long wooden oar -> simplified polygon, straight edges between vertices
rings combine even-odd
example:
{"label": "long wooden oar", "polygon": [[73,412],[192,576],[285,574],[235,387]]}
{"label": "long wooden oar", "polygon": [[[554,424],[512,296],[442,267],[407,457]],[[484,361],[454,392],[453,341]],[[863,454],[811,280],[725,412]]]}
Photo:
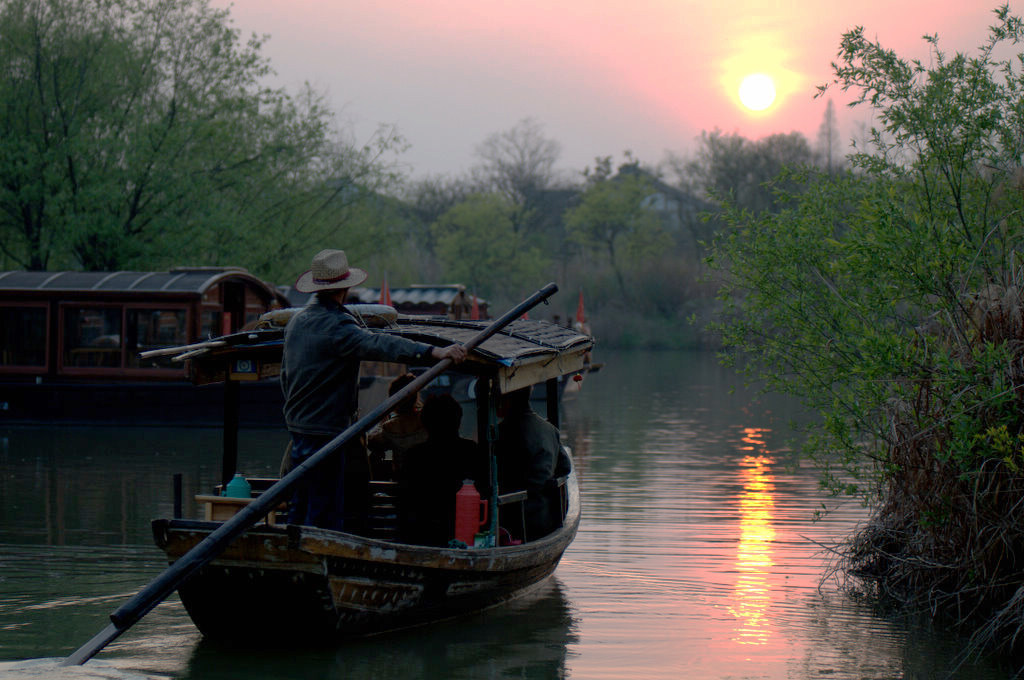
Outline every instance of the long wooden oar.
{"label": "long wooden oar", "polygon": [[[379,421],[407,396],[420,389],[452,365],[451,358],[440,361],[356,422],[295,468],[170,566],[148,585],[110,615],[111,624],[64,660],[61,666],[82,665],[138,621],[173,592],[194,573],[217,556],[237,537],[278,505],[300,480],[325,459],[335,453],[348,441],[361,434]],[[463,345],[466,351],[470,351],[541,302],[546,300],[558,290],[557,285],[550,283],[510,310]]]}

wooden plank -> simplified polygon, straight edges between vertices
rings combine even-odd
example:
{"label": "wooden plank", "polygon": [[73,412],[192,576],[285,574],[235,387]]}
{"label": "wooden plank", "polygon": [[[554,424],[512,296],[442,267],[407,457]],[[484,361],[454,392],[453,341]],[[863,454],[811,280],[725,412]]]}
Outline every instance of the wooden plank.
{"label": "wooden plank", "polygon": [[584,358],[582,352],[551,357],[539,357],[530,363],[500,368],[498,372],[499,388],[502,393],[507,393],[522,388],[545,382],[547,379],[575,372],[583,368],[584,364]]}

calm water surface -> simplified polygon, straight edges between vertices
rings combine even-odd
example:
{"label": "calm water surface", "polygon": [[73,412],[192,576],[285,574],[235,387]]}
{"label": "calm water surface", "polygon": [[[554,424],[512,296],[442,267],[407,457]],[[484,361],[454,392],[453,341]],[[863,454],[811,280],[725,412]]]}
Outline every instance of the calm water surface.
{"label": "calm water surface", "polygon": [[[275,649],[273,628],[249,650],[224,649],[201,640],[176,597],[166,601],[90,663],[101,677],[241,678],[580,678],[1007,678],[1013,675],[997,662],[963,662],[960,642],[918,623],[885,618],[821,581],[825,559],[820,546],[847,534],[864,516],[858,505],[839,506],[822,521],[813,522],[814,511],[830,501],[818,491],[814,471],[794,467],[786,449],[787,423],[797,413],[786,401],[754,398],[711,355],[678,353],[602,353],[606,368],[587,379],[578,398],[568,403],[564,428],[580,469],[585,517],[578,537],[545,587],[510,605],[442,625],[320,649]],[[209,429],[0,429],[0,676],[45,678],[56,673],[49,662],[23,661],[66,656],[106,625],[108,615],[166,565],[149,537],[149,519],[171,514],[171,474],[182,472],[187,497],[212,485],[219,472],[220,433]],[[251,476],[276,472],[286,435],[274,431],[244,431],[241,468]]]}

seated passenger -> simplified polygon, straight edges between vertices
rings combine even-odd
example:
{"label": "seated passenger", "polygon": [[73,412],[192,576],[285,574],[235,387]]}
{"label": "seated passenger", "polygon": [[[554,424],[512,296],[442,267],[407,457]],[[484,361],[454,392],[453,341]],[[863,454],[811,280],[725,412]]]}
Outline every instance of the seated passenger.
{"label": "seated passenger", "polygon": [[426,442],[409,449],[404,456],[398,479],[399,537],[403,542],[422,545],[446,546],[454,535],[455,496],[465,479],[473,479],[482,498],[488,496],[489,461],[476,443],[459,436],[462,414],[461,406],[448,393],[428,397],[421,413],[421,419],[428,434]]}
{"label": "seated passenger", "polygon": [[[398,404],[390,416],[370,431],[367,437],[372,478],[384,480],[393,479],[407,450],[426,441],[427,434],[420,417],[420,401],[418,393],[414,393]],[[414,380],[415,376],[411,373],[406,373],[390,381],[388,392],[389,398]]]}
{"label": "seated passenger", "polygon": [[548,534],[561,524],[561,507],[547,490],[549,481],[568,473],[570,465],[568,457],[563,454],[558,429],[533,411],[530,405],[531,388],[527,387],[504,395],[499,405],[499,414],[502,418],[498,433],[497,452],[500,494],[526,490],[528,495],[525,507],[526,540],[533,540]]}

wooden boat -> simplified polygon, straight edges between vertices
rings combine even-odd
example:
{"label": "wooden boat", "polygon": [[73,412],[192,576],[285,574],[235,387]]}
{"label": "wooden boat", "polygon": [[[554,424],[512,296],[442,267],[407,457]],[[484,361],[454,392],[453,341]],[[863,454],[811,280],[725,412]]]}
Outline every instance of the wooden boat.
{"label": "wooden boat", "polygon": [[[194,623],[209,638],[255,643],[288,638],[319,640],[378,633],[432,622],[497,605],[537,587],[554,570],[576,533],[580,519],[580,501],[576,469],[547,485],[558,512],[559,526],[545,536],[527,536],[524,518],[525,491],[500,489],[490,500],[489,525],[477,536],[479,547],[435,547],[398,543],[388,523],[394,521],[388,482],[371,482],[378,491],[370,536],[311,527],[284,524],[276,511],[248,530],[178,587],[179,595]],[[582,369],[584,353],[594,344],[592,338],[547,322],[520,320],[481,344],[458,369],[477,379],[476,414],[477,436],[490,452],[493,489],[498,485],[492,433],[497,432],[496,402],[500,394],[542,383],[550,396],[546,417],[558,426],[557,378]],[[280,332],[256,330],[245,343],[207,347],[190,358],[192,374],[198,383],[217,379],[239,362],[248,362],[259,375],[273,375],[280,365]],[[206,508],[205,519],[158,519],[153,522],[154,539],[172,564],[216,530],[239,507],[253,500],[199,495]],[[387,328],[372,329],[439,345],[465,341],[486,325],[482,322],[403,317]],[[251,481],[254,497],[275,480]],[[233,463],[225,465],[225,480],[233,470]]]}
{"label": "wooden boat", "polygon": [[[58,272],[0,271],[0,424],[47,424],[218,425],[222,420],[223,389],[219,384],[197,390],[190,381],[184,364],[165,356],[143,359],[139,355],[155,348],[180,346],[239,331],[274,307],[288,307],[288,299],[273,286],[237,267],[182,267],[163,272]],[[280,387],[248,381],[241,393],[247,425],[282,425]]]}

